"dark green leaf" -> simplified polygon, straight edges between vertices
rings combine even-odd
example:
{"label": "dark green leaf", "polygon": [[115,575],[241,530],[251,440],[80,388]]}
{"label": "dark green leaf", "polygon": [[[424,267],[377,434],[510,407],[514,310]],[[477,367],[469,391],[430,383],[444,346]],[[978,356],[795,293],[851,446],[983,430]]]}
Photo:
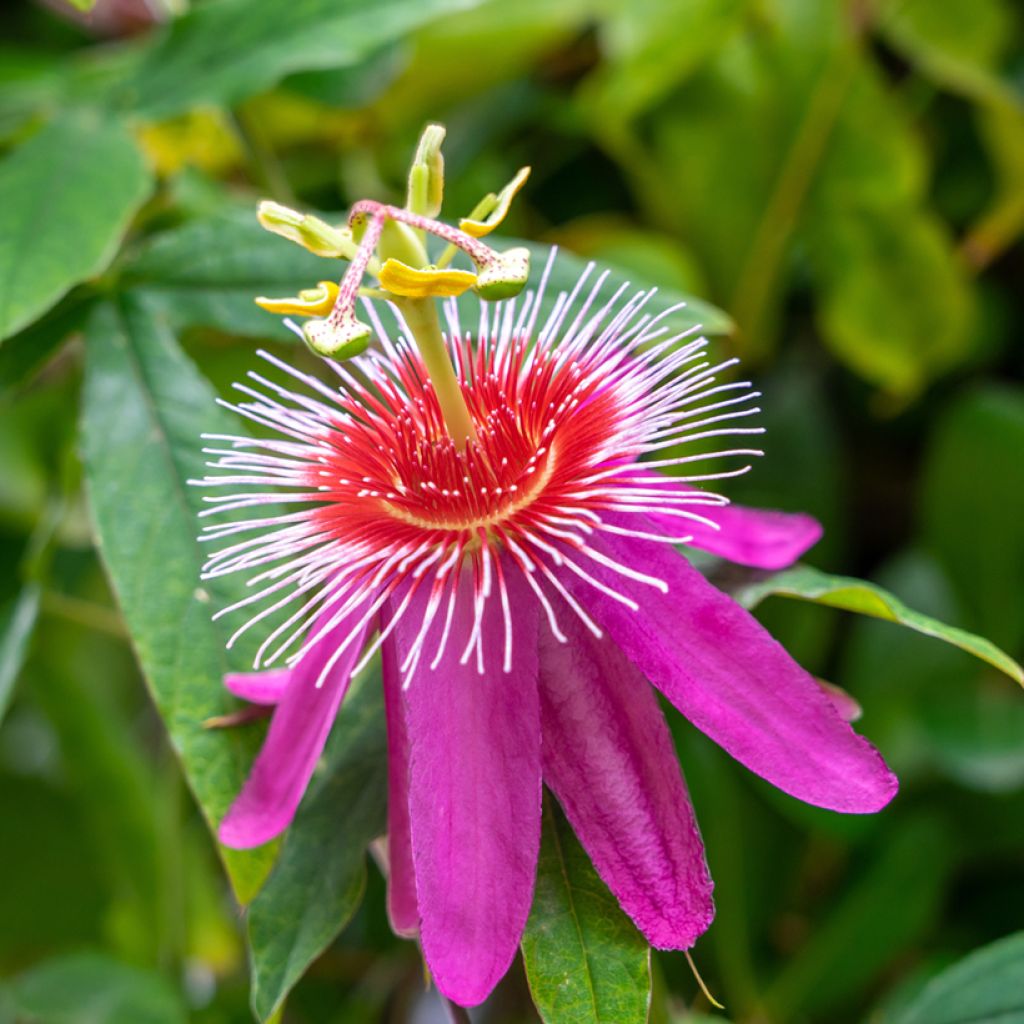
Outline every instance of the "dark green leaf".
{"label": "dark green leaf", "polygon": [[8,339],[0,348],[0,395],[16,390],[33,376],[54,357],[68,339],[83,326],[95,302],[95,297],[84,294],[84,288],[74,291],[41,318]]}
{"label": "dark green leaf", "polygon": [[772,1019],[789,1021],[805,1016],[823,1020],[822,1011],[835,1009],[877,975],[927,928],[938,910],[949,869],[949,845],[941,828],[928,818],[905,821],[895,834],[889,836],[878,856],[862,879],[837,902],[829,901],[826,917],[797,955],[791,957],[764,997]]}
{"label": "dark green leaf", "polygon": [[312,287],[321,279],[339,279],[346,265],[341,261],[317,257],[298,246],[266,231],[257,222],[255,200],[250,208],[228,208],[220,217],[193,221],[155,237],[125,269],[125,283],[160,298],[169,314],[178,324],[211,326],[239,335],[262,337],[291,336],[281,325],[280,318],[254,305],[256,295],[279,297],[294,295],[301,289]]}
{"label": "dark green leaf", "polygon": [[[893,629],[880,622],[863,618],[852,625],[837,681],[851,689],[866,708],[872,738],[907,785],[919,778],[934,778],[937,772],[975,791],[1012,793],[1024,780],[1024,748],[1019,740],[1024,731],[1024,704],[1020,692],[954,646],[939,644],[914,631]],[[945,621],[961,621],[963,613],[944,570],[934,557],[912,550],[881,566],[877,582],[930,616]]]}
{"label": "dark green leaf", "polygon": [[989,633],[998,641],[1014,651],[1024,639],[1024,484],[1024,389],[995,386],[968,393],[951,405],[940,420],[926,460],[922,493],[921,510],[923,541],[941,560],[965,606],[974,614],[970,624]]}
{"label": "dark green leaf", "polygon": [[885,1024],[1024,1024],[1024,932],[1018,932],[978,950],[944,971],[929,983],[911,1004],[887,1019]]}
{"label": "dark green leaf", "polygon": [[473,6],[474,0],[379,0],[370,6],[361,0],[295,0],[284,12],[277,0],[221,0],[217,3],[198,5],[172,23],[150,52],[131,85],[138,108],[146,115],[164,117],[202,104],[228,104],[267,88],[291,72],[351,66],[418,27],[446,13]]}
{"label": "dark green leaf", "polygon": [[410,51],[410,41],[405,37],[387,44],[350,67],[297,73],[289,77],[287,90],[331,107],[354,108],[367,106],[379,97],[408,63]]}
{"label": "dark green leaf", "polygon": [[33,583],[25,586],[17,598],[0,617],[0,723],[3,718],[9,704],[14,685],[25,659],[38,616],[40,601],[40,587]]}
{"label": "dark green leaf", "polygon": [[534,901],[521,946],[532,998],[545,1024],[645,1024],[651,999],[650,953],[647,945],[597,874],[561,812],[549,795],[545,801],[542,839]]}
{"label": "dark green leaf", "polygon": [[137,208],[150,192],[152,177],[128,131],[119,122],[81,114],[66,114],[53,121],[0,164],[0,321],[0,338],[4,338],[26,325],[60,298],[73,285],[103,271],[115,255],[120,240]]}
{"label": "dark green leaf", "polygon": [[[5,881],[0,890],[0,973],[6,978],[13,968],[24,964],[27,950],[38,954],[101,942],[107,935],[114,895],[94,849],[93,838],[75,801],[53,784],[27,772],[41,765],[53,767],[56,741],[46,722],[24,701],[7,717],[2,735],[5,759],[19,774],[0,773],[0,815],[5,822],[17,822],[17,828],[7,828],[0,849],[0,870]],[[0,1021],[6,1023],[0,998]]]}
{"label": "dark green leaf", "polygon": [[912,610],[897,598],[877,585],[858,579],[827,574],[805,565],[798,565],[753,583],[745,584],[732,591],[734,598],[745,607],[753,608],[767,597],[775,594],[831,606],[896,623],[951,644],[987,662],[1019,682],[1024,683],[1024,669],[995,645],[981,637]]}
{"label": "dark green leaf", "polygon": [[341,710],[326,750],[326,761],[315,778],[284,841],[278,860],[267,882],[250,907],[248,918],[252,968],[252,1007],[261,1021],[270,1018],[315,957],[323,951],[351,918],[362,898],[366,877],[365,856],[368,843],[386,829],[387,778],[383,704],[379,675],[371,674],[356,681]]}
{"label": "dark green leaf", "polygon": [[[185,482],[202,474],[201,431],[238,433],[237,423],[215,405],[212,390],[178,348],[160,312],[130,298],[98,309],[88,325],[83,424],[86,477],[100,551],[114,586],[144,672],[202,810],[211,826],[219,821],[239,791],[260,739],[252,729],[204,729],[204,720],[235,710],[236,702],[224,691],[221,680],[228,668],[222,628],[211,621],[211,593],[198,585],[202,558],[197,540],[200,495]],[[250,898],[270,867],[273,851],[267,847],[248,852],[223,851],[240,899]]]}
{"label": "dark green leaf", "polygon": [[92,841],[112,891],[119,895],[116,932],[119,952],[137,964],[158,965],[164,957],[183,953],[174,944],[183,938],[173,923],[180,912],[168,879],[166,851],[161,848],[161,816],[166,809],[155,790],[153,773],[139,746],[130,721],[103,692],[103,685],[127,658],[115,659],[121,650],[110,650],[111,638],[86,630],[73,630],[61,619],[48,618],[41,627],[29,696],[54,728],[62,762],[70,767],[68,785],[91,832]]}
{"label": "dark green leaf", "polygon": [[10,985],[9,996],[21,1024],[186,1024],[187,1014],[179,996],[160,975],[123,964],[105,955],[82,953],[48,961],[15,979]]}

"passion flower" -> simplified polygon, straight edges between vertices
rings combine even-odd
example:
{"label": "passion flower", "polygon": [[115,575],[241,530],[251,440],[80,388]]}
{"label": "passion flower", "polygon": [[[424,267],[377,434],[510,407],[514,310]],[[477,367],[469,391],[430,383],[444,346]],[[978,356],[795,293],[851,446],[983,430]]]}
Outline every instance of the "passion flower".
{"label": "passion flower", "polygon": [[[214,438],[212,474],[200,483],[232,492],[211,498],[210,514],[236,514],[205,531],[219,546],[205,566],[206,578],[245,572],[252,593],[220,614],[250,613],[233,638],[255,627],[265,630],[253,674],[227,676],[226,686],[239,697],[275,706],[267,738],[243,791],[220,826],[220,839],[234,848],[263,844],[289,826],[352,678],[380,651],[389,740],[389,911],[398,932],[420,934],[426,960],[442,992],[463,1006],[481,1002],[510,966],[530,909],[540,837],[542,782],[555,794],[602,878],[653,946],[686,950],[712,922],[712,888],[697,824],[653,685],[687,718],[750,769],[802,801],[844,812],[875,812],[893,797],[897,783],[874,748],[853,732],[823,688],[741,607],[705,579],[676,547],[702,549],[743,564],[774,569],[791,563],[821,535],[810,517],[732,507],[707,484],[745,471],[757,395],[748,383],[722,379],[732,362],[713,363],[703,337],[668,330],[672,311],[649,315],[650,292],[597,301],[605,280],[589,272],[541,318],[545,282],[523,299],[481,306],[479,323],[467,331],[454,298],[444,304],[445,331],[431,329],[430,287],[412,266],[378,276],[399,288],[390,313],[363,305],[376,346],[344,363],[327,360],[331,384],[265,354],[276,375],[251,374],[235,410],[275,436]],[[464,244],[467,234],[407,211],[361,203],[352,224],[359,279],[366,269],[388,219]],[[348,276],[338,289],[322,286],[326,327],[302,332],[313,345],[335,325],[351,341],[356,323],[356,284]],[[502,261],[477,252],[476,272],[525,276],[518,256]],[[443,268],[427,267],[445,294],[464,289]]]}

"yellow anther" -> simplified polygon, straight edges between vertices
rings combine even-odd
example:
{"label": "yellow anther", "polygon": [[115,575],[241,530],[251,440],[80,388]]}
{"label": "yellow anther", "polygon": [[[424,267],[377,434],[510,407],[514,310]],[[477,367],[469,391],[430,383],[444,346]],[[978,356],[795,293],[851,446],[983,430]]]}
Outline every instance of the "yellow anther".
{"label": "yellow anther", "polygon": [[529,177],[531,168],[525,167],[520,169],[513,179],[497,194],[492,193],[485,197],[469,217],[461,220],[459,226],[462,231],[474,237],[483,237],[495,229],[505,219],[513,199]]}
{"label": "yellow anther", "polygon": [[274,298],[258,297],[254,300],[259,306],[269,312],[284,315],[301,315],[323,317],[330,313],[335,303],[339,289],[337,284],[331,281],[321,281],[316,288],[300,290],[298,297]]}
{"label": "yellow anther", "polygon": [[378,276],[381,287],[396,295],[411,298],[444,297],[459,296],[475,285],[477,281],[477,275],[469,271],[453,269],[439,269],[430,267],[418,269],[392,258],[385,261]]}

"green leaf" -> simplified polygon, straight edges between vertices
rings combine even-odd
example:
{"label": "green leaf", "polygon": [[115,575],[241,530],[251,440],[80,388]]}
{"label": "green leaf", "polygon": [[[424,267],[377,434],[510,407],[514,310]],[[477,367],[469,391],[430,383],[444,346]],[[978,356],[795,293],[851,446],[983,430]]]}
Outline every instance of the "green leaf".
{"label": "green leaf", "polygon": [[900,600],[877,585],[858,579],[827,574],[806,565],[799,565],[755,582],[742,585],[731,591],[734,598],[749,610],[771,595],[786,596],[842,609],[900,624],[923,634],[945,641],[985,661],[1024,685],[1024,669],[995,645],[983,638],[910,609]]}
{"label": "green leaf", "polygon": [[965,254],[975,267],[983,267],[1024,231],[1024,192],[1018,184],[1024,179],[1024,102],[1016,98],[1012,101],[997,101],[978,111],[978,128],[985,142],[999,184],[987,209],[972,228],[963,245]]}
{"label": "green leaf", "polygon": [[669,0],[661,0],[640,4],[628,1],[612,5],[611,15],[602,26],[601,32],[606,58],[586,82],[582,96],[591,117],[602,121],[627,121],[651,107],[720,47],[722,42],[740,23],[749,6],[748,0],[701,0],[684,4]]}
{"label": "green leaf", "polygon": [[196,220],[156,236],[125,266],[124,283],[160,299],[177,324],[210,326],[240,335],[262,337],[291,336],[278,318],[255,305],[256,295],[279,297],[296,294],[300,289],[312,287],[321,279],[337,280],[344,273],[345,262],[319,257],[264,230],[256,220],[256,201],[249,207],[228,208],[215,218]]}
{"label": "green leaf", "polygon": [[545,1024],[645,1024],[651,999],[650,950],[599,877],[563,815],[550,796],[545,797],[543,829],[534,900],[522,942],[523,957],[532,998]]}
{"label": "green leaf", "polygon": [[[639,143],[622,142],[619,159],[628,164],[636,182],[634,187],[661,226],[683,238],[695,254],[719,301],[734,296],[745,258],[769,202],[780,159],[789,136],[788,117],[778,94],[779,79],[760,80],[739,87],[733,80],[732,64],[759,66],[746,43],[732,39],[716,59],[714,67],[700,71],[652,123],[650,153],[636,152]],[[728,196],[728,202],[707,202],[706,197],[716,195]],[[744,152],[744,160],[735,159],[737,152]]]}
{"label": "green leaf", "polygon": [[817,221],[809,231],[814,271],[820,292],[818,318],[823,337],[836,356],[851,369],[897,398],[913,398],[932,379],[970,355],[972,304],[966,276],[947,231],[937,218],[909,203],[833,210],[830,217]]}
{"label": "green leaf", "polygon": [[1010,88],[999,81],[996,73],[1000,59],[1014,38],[1015,27],[1013,10],[1005,0],[946,0],[942,3],[934,3],[929,0],[889,0],[881,5],[878,28],[890,45],[940,84],[955,91],[984,100],[1000,100],[1011,94]]}
{"label": "green leaf", "polygon": [[950,405],[939,421],[926,458],[921,503],[923,543],[942,560],[965,607],[974,612],[970,625],[984,629],[1013,651],[1024,641],[1024,531],[1020,528],[1024,512],[1024,389],[994,385],[966,393]]}
{"label": "green leaf", "polygon": [[218,3],[197,5],[173,22],[155,43],[130,86],[138,110],[148,117],[163,117],[205,104],[228,104],[266,89],[291,72],[353,66],[385,45],[440,16],[474,6],[474,0],[381,0],[369,5],[361,0],[296,0],[284,11],[276,0],[222,0]]}
{"label": "green leaf", "polygon": [[70,336],[81,329],[96,301],[95,297],[87,294],[85,288],[73,291],[41,318],[8,339],[0,348],[0,396],[19,389],[53,358]]}
{"label": "green leaf", "polygon": [[779,4],[766,5],[761,13],[765,31],[733,31],[682,88],[663,101],[649,127],[610,142],[632,176],[639,201],[662,226],[679,233],[696,252],[718,298],[728,297],[728,308],[739,324],[738,341],[749,352],[763,353],[772,347],[791,245],[819,165],[825,153],[858,57],[840,18],[841,8],[833,4]]}
{"label": "green leaf", "polygon": [[[5,980],[12,969],[25,964],[27,950],[37,956],[104,941],[111,910],[116,898],[94,850],[93,839],[76,802],[51,782],[28,774],[0,773],[0,815],[5,822],[18,822],[18,827],[5,829],[4,843],[0,845],[0,872],[5,881],[0,890],[0,965]],[[26,702],[13,711],[4,725],[3,740],[8,762],[39,763],[55,768],[54,738],[46,723]],[[3,984],[0,980],[0,1021],[9,1024],[3,1013]],[[17,752],[19,730],[21,755]]]}
{"label": "green leaf", "polygon": [[[211,621],[211,593],[198,585],[202,557],[198,543],[200,494],[186,482],[202,474],[201,431],[239,433],[235,420],[215,405],[212,390],[178,348],[160,311],[129,297],[99,308],[89,321],[83,413],[83,444],[87,486],[100,551],[126,619],[140,663],[202,811],[211,827],[219,821],[240,789],[260,741],[253,729],[204,729],[204,720],[233,711],[238,705],[221,684],[228,667],[223,629]],[[251,852],[222,851],[240,900],[246,903],[264,878],[274,855],[270,846]]]}
{"label": "green leaf", "polygon": [[889,208],[902,203],[917,204],[924,196],[928,178],[927,151],[912,122],[890,90],[891,86],[884,73],[875,64],[858,62],[811,188],[807,218],[812,227],[836,216],[855,205]]}
{"label": "green leaf", "polygon": [[934,978],[911,1003],[893,1016],[886,1018],[885,1024],[1024,1024],[1024,932],[1018,932],[986,946],[969,955]]}
{"label": "green leaf", "polygon": [[[872,740],[885,754],[897,775],[911,787],[917,779],[933,780],[937,773],[975,791],[1009,793],[1018,790],[1024,780],[1024,750],[1019,740],[1024,731],[1024,703],[1019,692],[954,646],[936,643],[913,631],[892,629],[880,622],[862,618],[851,627],[836,681],[852,690],[868,711]],[[909,551],[880,566],[877,581],[922,611],[943,621],[961,621],[963,614],[945,572],[935,558],[920,551]]]}
{"label": "green leaf", "polygon": [[919,937],[938,913],[950,868],[949,843],[941,827],[928,818],[907,820],[886,842],[864,876],[838,900],[827,901],[827,915],[798,953],[790,957],[764,996],[770,1019],[789,1021],[800,1018],[829,1019],[823,1012],[841,1006]]}
{"label": "green leaf", "polygon": [[386,830],[387,770],[383,704],[379,674],[373,673],[356,681],[344,703],[326,749],[325,763],[315,777],[285,839],[277,862],[267,882],[249,908],[248,920],[252,970],[252,1008],[261,1021],[272,1017],[313,959],[325,949],[351,918],[362,899],[366,878],[365,857],[367,845]]}
{"label": "green leaf", "polygon": [[1018,30],[1013,5],[1005,0],[949,0],[938,5],[924,0],[889,0],[881,7],[878,28],[888,43],[926,76],[944,88],[974,101],[980,130],[999,182],[987,209],[970,230],[962,246],[966,257],[977,268],[984,267],[1024,230],[1024,195],[1019,185],[1024,164],[1024,97],[1010,77],[1002,74],[1005,59]]}
{"label": "green leaf", "polygon": [[17,1020],[26,1024],[186,1024],[187,1014],[179,996],[159,974],[128,966],[102,954],[80,953],[47,961],[15,979],[9,986],[8,997],[17,1014]]}
{"label": "green leaf", "polygon": [[127,658],[111,639],[93,631],[70,628],[66,622],[51,616],[41,625],[29,695],[53,727],[63,762],[72,767],[67,784],[88,827],[111,891],[118,894],[117,905],[110,911],[108,927],[120,953],[135,963],[156,966],[169,956],[181,955],[179,913],[167,870],[168,858],[160,827],[167,812],[150,766],[139,745],[130,719],[103,691],[120,666],[134,674]]}
{"label": "green leaf", "polygon": [[[453,142],[464,154],[503,137],[520,114],[521,103],[501,87],[510,85],[516,94],[523,86],[532,93],[532,69],[578,37],[592,19],[595,0],[520,0],[515,4],[485,0],[461,5],[456,16],[438,18],[403,40],[405,53],[400,75],[388,88],[385,101],[390,123],[410,126],[398,160],[403,168],[408,158],[408,146],[425,121],[438,116],[440,111],[472,110],[474,128],[449,136],[445,159],[461,162],[463,156],[455,156]],[[482,194],[511,177],[519,163],[488,174],[461,208],[468,212]],[[319,93],[321,101],[333,106],[336,97],[345,107],[364,105],[344,101],[349,91],[340,89],[339,74],[330,88]],[[449,181],[456,190],[464,188],[464,182]],[[365,69],[357,69],[357,79],[365,77]]]}
{"label": "green leaf", "polygon": [[101,273],[112,260],[130,220],[153,186],[151,175],[129,132],[116,121],[78,113],[58,117],[0,163],[0,327],[0,338],[4,338],[24,327],[58,300],[72,285]]}
{"label": "green leaf", "polygon": [[10,701],[14,685],[25,660],[38,617],[40,602],[40,588],[38,584],[32,583],[26,585],[0,618],[0,721],[1,723]]}

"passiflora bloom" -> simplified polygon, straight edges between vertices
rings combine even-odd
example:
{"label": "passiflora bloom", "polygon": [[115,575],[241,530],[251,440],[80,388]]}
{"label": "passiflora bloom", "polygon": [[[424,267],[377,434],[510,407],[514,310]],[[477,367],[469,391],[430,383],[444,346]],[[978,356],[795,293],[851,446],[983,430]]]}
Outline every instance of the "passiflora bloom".
{"label": "passiflora bloom", "polygon": [[389,743],[389,911],[398,932],[419,933],[429,967],[443,993],[465,1006],[483,1001],[513,960],[530,908],[540,838],[542,782],[556,795],[603,880],[654,947],[686,950],[712,922],[712,888],[696,820],[653,687],[732,756],[785,792],[814,805],[846,812],[876,812],[895,794],[896,781],[872,746],[854,733],[820,685],[741,607],[705,579],[676,548],[686,544],[746,565],[775,570],[792,562],[820,536],[812,518],[732,507],[705,485],[746,468],[704,473],[708,439],[720,439],[716,457],[745,460],[757,395],[747,383],[724,381],[701,339],[668,331],[670,312],[650,316],[648,293],[596,301],[604,279],[590,274],[540,318],[541,293],[481,308],[480,323],[467,332],[449,299],[445,343],[470,423],[464,444],[453,439],[434,382],[399,310],[389,331],[369,302],[365,308],[381,346],[347,363],[330,362],[331,384],[265,354],[273,374],[252,376],[236,409],[275,437],[217,437],[207,484],[236,491],[209,499],[213,514],[255,510],[206,529],[208,539],[225,542],[209,559],[204,574],[249,573],[253,594],[224,612],[254,611],[236,635],[268,621],[256,666],[284,666],[225,679],[233,694],[275,707],[266,741],[240,796],[219,828],[221,841],[236,848],[263,844],[289,826],[353,676],[380,650]]}

